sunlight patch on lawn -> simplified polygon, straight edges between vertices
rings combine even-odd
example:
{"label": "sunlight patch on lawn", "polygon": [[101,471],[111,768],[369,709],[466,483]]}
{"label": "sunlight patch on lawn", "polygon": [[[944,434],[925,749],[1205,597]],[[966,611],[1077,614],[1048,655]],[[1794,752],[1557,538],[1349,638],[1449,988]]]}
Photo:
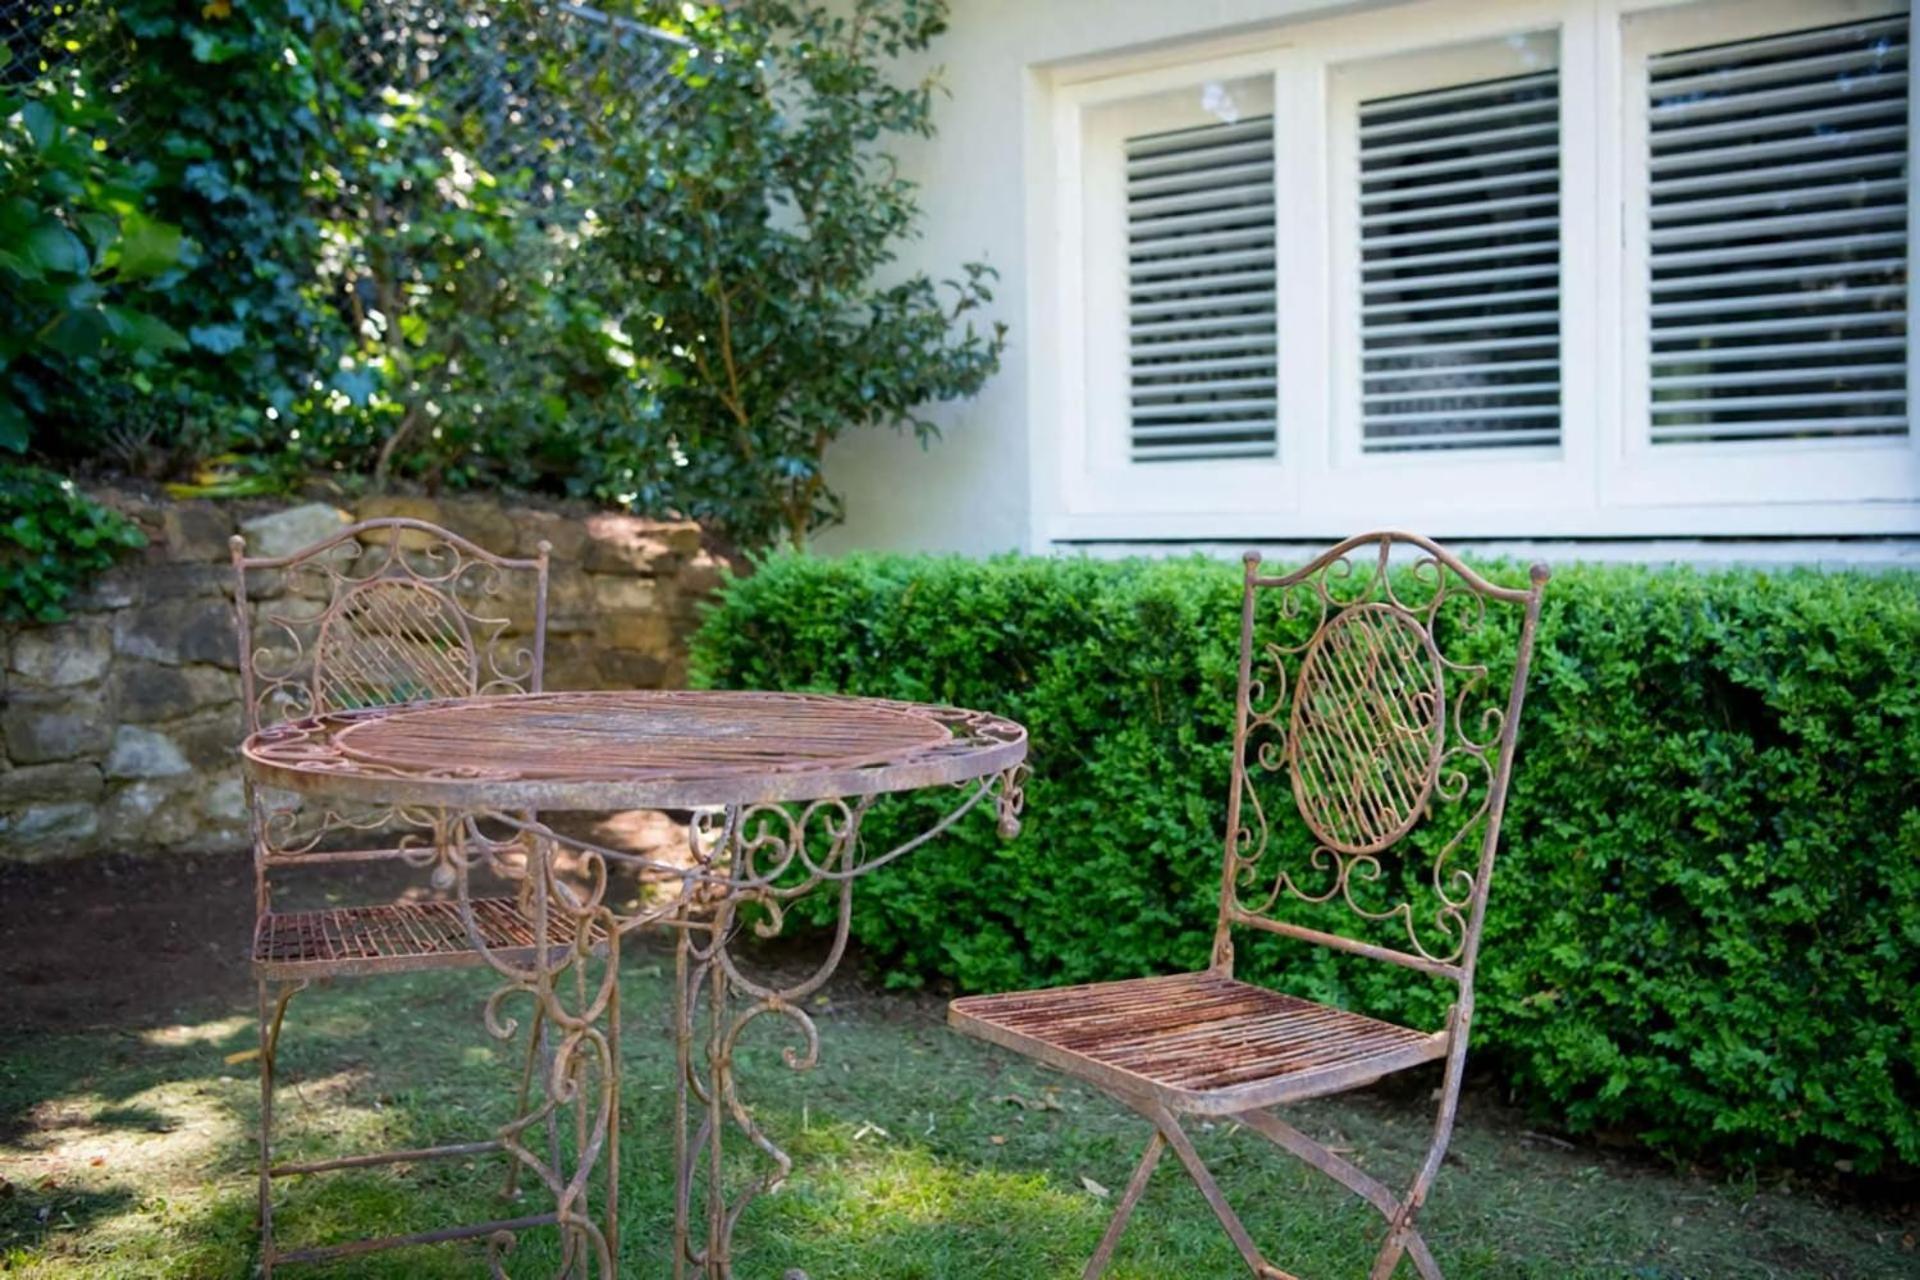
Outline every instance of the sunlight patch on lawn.
{"label": "sunlight patch on lawn", "polygon": [[194,1024],[179,1024],[148,1029],[138,1033],[138,1038],[147,1045],[162,1048],[180,1048],[198,1045],[216,1045],[255,1028],[255,1018],[245,1015],[235,1016]]}

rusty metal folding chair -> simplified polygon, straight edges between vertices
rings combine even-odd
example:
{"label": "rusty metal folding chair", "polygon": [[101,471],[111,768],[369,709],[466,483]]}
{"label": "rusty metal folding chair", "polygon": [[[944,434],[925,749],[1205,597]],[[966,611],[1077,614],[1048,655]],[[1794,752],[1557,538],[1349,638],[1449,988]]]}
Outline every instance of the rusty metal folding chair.
{"label": "rusty metal folding chair", "polygon": [[[248,558],[241,537],[231,540],[246,731],[331,710],[420,700],[540,691],[545,647],[548,546],[530,560],[499,557],[446,530],[416,520],[393,518],[362,522],[288,556]],[[555,1221],[550,1214],[280,1252],[274,1241],[273,1182],[294,1175],[505,1150],[499,1139],[275,1165],[271,1155],[277,1053],[289,1001],[316,979],[484,965],[481,944],[499,960],[522,964],[537,947],[526,905],[514,896],[473,899],[470,922],[453,903],[426,901],[294,911],[275,910],[270,879],[277,870],[401,859],[428,868],[440,889],[455,882],[450,857],[508,853],[509,846],[472,829],[449,841],[439,815],[391,808],[350,813],[249,787],[257,911],[252,963],[258,985],[261,1085],[259,1199],[262,1274],[270,1277],[276,1264],[329,1261],[390,1247],[497,1235]],[[530,1034],[518,1105],[524,1116],[542,1033],[537,1016]],[[558,953],[570,947],[574,938],[555,933],[546,943]],[[511,1196],[518,1166],[510,1162],[505,1189]]]}
{"label": "rusty metal folding chair", "polygon": [[[1211,965],[1204,972],[954,1000],[950,1025],[1088,1081],[1141,1113],[1155,1128],[1084,1276],[1101,1276],[1163,1152],[1171,1146],[1255,1276],[1288,1277],[1261,1254],[1181,1126],[1179,1115],[1232,1117],[1355,1192],[1383,1215],[1389,1227],[1370,1274],[1388,1280],[1404,1255],[1430,1280],[1441,1273],[1415,1223],[1441,1165],[1455,1119],[1473,1010],[1475,968],[1546,568],[1535,565],[1528,590],[1495,586],[1425,537],[1382,531],[1347,539],[1295,572],[1264,576],[1257,553],[1245,557],[1234,748],[1222,888]],[[1252,929],[1405,967],[1454,984],[1452,1006],[1439,1029],[1424,1032],[1235,980],[1235,931]],[[1270,1107],[1354,1088],[1437,1058],[1446,1061],[1432,1145],[1404,1195],[1281,1120]],[[1285,778],[1292,804],[1271,796]]]}

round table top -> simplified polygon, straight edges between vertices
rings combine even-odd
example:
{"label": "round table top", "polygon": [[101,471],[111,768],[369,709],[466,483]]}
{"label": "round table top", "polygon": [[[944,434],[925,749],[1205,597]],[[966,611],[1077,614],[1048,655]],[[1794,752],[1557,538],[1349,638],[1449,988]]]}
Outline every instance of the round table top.
{"label": "round table top", "polygon": [[626,691],[545,693],[419,702],[326,713],[269,727],[250,736],[241,748],[247,770],[262,785],[304,793],[377,802],[466,809],[574,809],[685,808],[879,794],[986,777],[1016,766],[1027,754],[1026,731],[1011,720],[957,708],[831,695],[718,691]]}

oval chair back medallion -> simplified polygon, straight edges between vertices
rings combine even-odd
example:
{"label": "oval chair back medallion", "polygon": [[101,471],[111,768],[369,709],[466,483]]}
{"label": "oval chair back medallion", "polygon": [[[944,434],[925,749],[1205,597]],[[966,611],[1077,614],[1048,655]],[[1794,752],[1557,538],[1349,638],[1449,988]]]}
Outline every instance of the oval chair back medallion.
{"label": "oval chair back medallion", "polygon": [[346,584],[319,628],[314,647],[313,702],[316,711],[349,709],[434,698],[454,698],[475,694],[479,685],[479,657],[469,619],[441,590],[410,578],[383,577]]}
{"label": "oval chair back medallion", "polygon": [[1315,637],[1301,663],[1288,734],[1292,788],[1303,819],[1318,838],[1342,853],[1375,852],[1393,843],[1419,819],[1435,783],[1445,732],[1444,676],[1430,636],[1413,617],[1389,605],[1368,602],[1340,612]]}

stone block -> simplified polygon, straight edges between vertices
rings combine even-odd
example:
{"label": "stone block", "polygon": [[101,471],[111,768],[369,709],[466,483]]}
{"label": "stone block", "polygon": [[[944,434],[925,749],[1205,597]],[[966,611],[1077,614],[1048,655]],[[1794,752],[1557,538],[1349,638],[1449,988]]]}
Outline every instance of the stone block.
{"label": "stone block", "polygon": [[190,501],[172,504],[162,514],[161,523],[164,546],[173,559],[187,561],[227,561],[230,556],[228,541],[233,531],[231,522],[222,509],[209,501]]}
{"label": "stone block", "polygon": [[0,808],[14,808],[29,804],[42,804],[59,801],[94,800],[101,794],[104,785],[100,768],[92,762],[64,762],[16,767],[0,772]]}
{"label": "stone block", "polygon": [[689,555],[698,550],[700,543],[699,526],[690,522],[653,521],[631,516],[603,514],[591,517],[586,522],[588,544],[581,563],[589,572],[610,573],[652,573],[669,557]]}
{"label": "stone block", "polygon": [[655,580],[643,577],[597,574],[590,577],[594,602],[599,610],[610,612],[655,612],[659,609],[660,594]]}
{"label": "stone block", "polygon": [[191,773],[193,769],[178,744],[166,734],[136,725],[121,725],[115,730],[105,768],[106,777],[120,779],[135,778],[139,779],[174,777]]}
{"label": "stone block", "polygon": [[681,567],[678,573],[677,582],[681,590],[691,596],[705,596],[717,591],[723,582],[730,566],[722,559],[703,549],[692,555]]}
{"label": "stone block", "polygon": [[29,806],[16,817],[7,833],[9,843],[15,845],[18,853],[30,856],[36,851],[19,847],[35,842],[67,844],[92,839],[99,829],[99,814],[95,805],[89,802],[64,802]]}
{"label": "stone block", "polygon": [[180,600],[199,597],[226,597],[233,581],[231,567],[209,563],[183,562],[164,562],[148,565],[145,571],[143,598],[153,601]]}
{"label": "stone block", "polygon": [[606,643],[616,648],[656,656],[665,656],[676,644],[670,619],[659,613],[613,615],[601,618],[600,631]]}
{"label": "stone block", "polygon": [[219,599],[159,601],[120,613],[114,620],[114,649],[122,655],[168,664],[187,662],[209,663],[237,670],[238,648],[230,607]]}
{"label": "stone block", "polygon": [[242,523],[240,531],[246,540],[246,553],[252,557],[278,557],[290,555],[340,532],[350,522],[347,513],[325,503],[310,503],[252,518]]}
{"label": "stone block", "polygon": [[453,499],[442,503],[442,525],[496,556],[511,556],[515,554],[518,532],[511,517],[496,503],[485,499]]}
{"label": "stone block", "polygon": [[111,634],[105,623],[89,622],[72,625],[24,628],[16,634],[9,658],[9,669],[26,684],[47,687],[71,686],[96,680],[106,673],[112,657]]}
{"label": "stone block", "polygon": [[114,674],[112,685],[116,714],[120,720],[143,724],[180,718],[201,710],[234,701],[239,697],[239,679],[235,674],[209,666],[174,667],[125,660]]}
{"label": "stone block", "polygon": [[150,779],[143,779],[117,789],[102,808],[107,828],[118,847],[132,852],[148,844],[175,845],[192,836],[199,826],[199,803],[191,788]]}
{"label": "stone block", "polygon": [[121,609],[130,606],[141,598],[141,583],[145,566],[133,563],[122,563],[109,568],[76,591],[68,600],[68,605],[75,610],[86,612]]}
{"label": "stone block", "polygon": [[169,725],[168,732],[193,768],[204,773],[237,769],[239,746],[245,736],[243,707],[237,703],[201,713],[186,721]]}
{"label": "stone block", "polygon": [[108,750],[112,737],[111,724],[97,693],[90,691],[42,694],[13,690],[0,714],[0,730],[4,730],[7,755],[15,765],[38,764],[100,755]]}
{"label": "stone block", "polygon": [[245,784],[239,777],[221,779],[208,789],[202,805],[205,816],[216,825],[234,826],[246,823],[249,817],[246,801]]}
{"label": "stone block", "polygon": [[668,687],[665,683],[669,663],[663,656],[607,648],[596,655],[596,673],[598,686],[613,689],[656,689]]}
{"label": "stone block", "polygon": [[550,544],[550,562],[556,571],[566,568],[577,569],[586,552],[588,537],[585,521],[551,512],[527,509],[515,509],[508,513],[516,529],[515,554],[528,559],[537,555],[539,542],[545,541]]}
{"label": "stone block", "polygon": [[[398,518],[417,520],[441,527],[448,527],[440,503],[430,498],[408,495],[376,495],[361,499],[356,505],[355,516],[358,521]],[[436,541],[434,536],[423,531],[409,529],[400,531],[399,546],[406,551],[421,550]],[[368,545],[386,545],[392,536],[392,532],[375,530],[361,534],[361,541]]]}

